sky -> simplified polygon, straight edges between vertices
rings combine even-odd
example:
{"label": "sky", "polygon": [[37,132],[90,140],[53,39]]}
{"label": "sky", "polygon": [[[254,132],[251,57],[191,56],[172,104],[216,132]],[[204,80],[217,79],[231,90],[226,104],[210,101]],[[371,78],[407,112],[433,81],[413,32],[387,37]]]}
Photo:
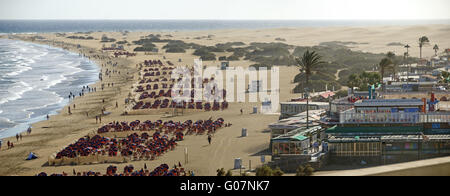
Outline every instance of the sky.
{"label": "sky", "polygon": [[312,20],[316,19],[323,20],[406,20],[429,19],[450,19],[450,0],[0,0],[0,19],[6,20],[11,19],[92,19],[208,19],[231,20],[239,19],[246,20]]}

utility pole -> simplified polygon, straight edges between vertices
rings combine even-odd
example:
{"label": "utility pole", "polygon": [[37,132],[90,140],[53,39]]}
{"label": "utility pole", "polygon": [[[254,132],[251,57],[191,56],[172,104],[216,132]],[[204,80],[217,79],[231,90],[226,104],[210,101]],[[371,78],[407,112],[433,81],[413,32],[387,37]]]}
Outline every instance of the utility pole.
{"label": "utility pole", "polygon": [[411,47],[407,44],[408,45],[404,46],[407,50],[406,54],[406,58],[407,72],[407,86],[409,89],[409,76],[410,68],[408,60],[409,52],[409,48]]}
{"label": "utility pole", "polygon": [[417,143],[418,153],[418,160],[420,160],[420,139],[421,133],[418,133],[418,139]]}
{"label": "utility pole", "polygon": [[306,111],[307,112],[306,119],[306,128],[309,129],[309,95],[308,90],[310,89],[306,88],[305,89],[305,96],[307,100]]}

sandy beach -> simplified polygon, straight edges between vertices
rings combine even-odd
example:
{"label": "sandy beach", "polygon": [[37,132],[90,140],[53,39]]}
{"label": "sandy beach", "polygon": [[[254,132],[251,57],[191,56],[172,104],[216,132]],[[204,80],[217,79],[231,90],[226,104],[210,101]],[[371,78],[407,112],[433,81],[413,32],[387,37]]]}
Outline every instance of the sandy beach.
{"label": "sandy beach", "polygon": [[[59,37],[54,33],[37,34],[47,41],[29,39],[36,34],[18,34],[13,37],[26,41],[51,45],[89,56],[104,71],[113,69],[121,72],[105,78],[90,87],[97,87],[97,92],[89,93],[82,97],[77,97],[70,105],[76,104],[76,109],[71,108],[73,114],[69,115],[67,106],[49,120],[33,124],[33,130],[31,135],[24,134],[23,140],[17,142],[15,137],[3,139],[4,144],[0,152],[0,176],[35,175],[41,172],[52,173],[60,173],[65,172],[71,174],[73,169],[77,171],[96,171],[104,173],[110,164],[74,165],[66,166],[47,166],[49,156],[82,137],[96,130],[102,125],[113,121],[156,120],[167,120],[180,121],[224,118],[226,123],[232,123],[231,127],[222,128],[213,136],[212,144],[208,146],[207,135],[188,135],[175,149],[152,161],[137,161],[129,163],[114,164],[120,169],[129,164],[142,169],[144,164],[153,169],[163,163],[171,165],[181,162],[186,169],[194,171],[197,176],[214,176],[218,168],[233,169],[234,158],[242,158],[244,166],[248,168],[250,160],[252,169],[261,165],[260,156],[266,154],[266,160],[270,160],[270,152],[268,152],[270,133],[266,130],[270,124],[278,120],[280,115],[251,114],[253,106],[258,106],[260,103],[231,103],[228,109],[221,111],[188,112],[181,116],[163,118],[164,114],[138,115],[121,115],[125,110],[124,100],[132,90],[132,86],[139,81],[137,65],[145,60],[158,60],[171,61],[177,66],[188,65],[192,66],[196,56],[192,55],[193,50],[189,50],[185,53],[166,53],[161,49],[166,43],[156,43],[160,53],[147,55],[140,51],[137,56],[113,58],[109,52],[102,52],[103,43],[98,40],[103,36],[130,43],[150,34],[171,35],[164,38],[203,45],[212,46],[219,43],[234,42],[243,42],[247,44],[254,42],[278,42],[277,38],[284,39],[283,43],[299,46],[314,46],[324,42],[340,41],[353,43],[347,45],[351,50],[375,53],[384,53],[392,51],[399,55],[406,51],[402,45],[394,46],[396,42],[411,45],[410,54],[415,57],[419,56],[418,38],[425,35],[430,38],[430,45],[423,48],[423,57],[429,57],[435,54],[432,47],[436,42],[442,50],[450,47],[450,25],[423,25],[419,26],[391,26],[292,28],[248,30],[242,29],[232,30],[161,32],[130,32],[126,35],[119,32],[94,32],[88,35],[96,39],[92,40],[81,40],[65,38],[75,33],[66,33],[66,37]],[[299,70],[294,66],[280,66],[280,101],[287,101],[301,96],[290,92],[297,85],[292,83]],[[230,66],[247,67],[255,63],[245,60],[230,62]],[[102,117],[102,124],[96,124],[95,116],[100,114],[103,107],[111,114]],[[221,61],[203,61],[204,66],[219,66]],[[30,161],[24,160],[32,151],[40,158]],[[7,150],[5,146],[7,140],[14,141],[15,148]],[[241,128],[247,128],[249,137],[241,137]],[[102,84],[114,83],[114,87],[105,87],[103,91],[99,90]],[[124,45],[126,51],[132,52],[136,45]],[[185,164],[184,153],[188,150],[189,162]],[[112,67],[107,61],[117,62],[118,66]],[[241,107],[245,114],[239,115]],[[6,34],[0,38],[9,38]],[[119,108],[115,107],[117,101]],[[82,48],[77,48],[78,43]],[[223,53],[229,55],[233,53]]]}

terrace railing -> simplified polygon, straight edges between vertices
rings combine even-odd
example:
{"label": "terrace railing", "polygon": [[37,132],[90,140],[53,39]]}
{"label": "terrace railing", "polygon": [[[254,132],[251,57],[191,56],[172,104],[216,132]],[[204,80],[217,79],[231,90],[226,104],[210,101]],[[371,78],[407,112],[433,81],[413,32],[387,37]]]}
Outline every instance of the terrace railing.
{"label": "terrace railing", "polygon": [[348,110],[340,113],[340,123],[343,124],[408,124],[431,123],[446,123],[450,122],[450,113],[442,113],[438,112],[430,113],[424,113],[418,112],[414,113],[402,112],[390,113],[386,112],[368,113],[356,113],[354,109]]}

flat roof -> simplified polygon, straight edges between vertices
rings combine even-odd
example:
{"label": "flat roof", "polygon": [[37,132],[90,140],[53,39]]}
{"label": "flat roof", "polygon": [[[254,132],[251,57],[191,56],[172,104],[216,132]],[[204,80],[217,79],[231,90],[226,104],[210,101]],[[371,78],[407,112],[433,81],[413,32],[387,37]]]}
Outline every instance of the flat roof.
{"label": "flat roof", "polygon": [[[305,102],[280,102],[280,104],[285,105],[305,105],[307,104],[306,100]],[[309,102],[309,105],[329,105],[329,102]]]}
{"label": "flat roof", "polygon": [[[297,114],[289,118],[283,119],[269,125],[269,128],[275,129],[290,128],[295,128],[297,127],[306,126],[306,112],[302,112],[302,113]],[[318,110],[313,110],[309,111],[309,118],[310,124],[316,125],[319,124],[314,121],[320,121],[321,117],[321,115],[326,113],[326,111],[322,109]]]}
{"label": "flat roof", "polygon": [[370,100],[360,100],[354,103],[354,106],[357,107],[380,107],[385,106],[389,107],[408,106],[422,106],[423,104],[422,100],[420,99],[372,99]]}
{"label": "flat roof", "polygon": [[[421,136],[419,139],[418,135],[385,135],[387,136],[373,137],[361,137],[357,136],[355,137],[335,136],[331,136],[328,140],[329,143],[342,143],[361,142],[370,142],[391,141],[414,141],[421,140],[425,139]],[[425,135],[425,137],[429,140],[450,140],[450,135]]]}
{"label": "flat roof", "polygon": [[[389,136],[382,136],[381,139],[384,140],[416,140],[419,138],[418,135],[391,135]],[[450,140],[450,135],[424,135],[430,140]],[[420,139],[423,139],[421,136]]]}
{"label": "flat roof", "polygon": [[287,133],[271,139],[273,141],[288,141],[293,140],[302,141],[307,139],[309,138],[305,136],[307,133],[316,131],[322,129],[322,127],[320,126],[316,126],[308,128],[305,127],[299,128],[291,131]]}
{"label": "flat roof", "polygon": [[330,143],[343,143],[360,142],[381,142],[380,137],[337,137],[333,136],[328,139],[329,144]]}

